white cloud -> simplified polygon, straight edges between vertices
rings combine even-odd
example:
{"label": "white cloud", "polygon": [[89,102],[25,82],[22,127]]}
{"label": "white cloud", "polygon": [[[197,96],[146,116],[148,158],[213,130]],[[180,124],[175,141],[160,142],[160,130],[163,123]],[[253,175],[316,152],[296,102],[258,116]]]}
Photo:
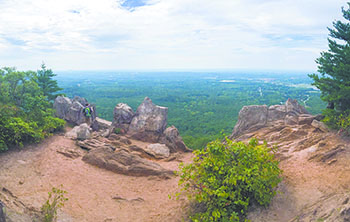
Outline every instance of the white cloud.
{"label": "white cloud", "polygon": [[264,0],[151,0],[147,5],[129,10],[121,7],[119,0],[1,0],[0,5],[0,66],[14,66],[25,69],[36,69],[43,60],[53,69],[166,69],[183,68],[194,69],[218,68],[287,69],[314,69],[317,65],[313,62],[319,55],[319,51],[327,49],[327,29],[335,19],[341,19],[341,7],[347,3],[342,0]]}

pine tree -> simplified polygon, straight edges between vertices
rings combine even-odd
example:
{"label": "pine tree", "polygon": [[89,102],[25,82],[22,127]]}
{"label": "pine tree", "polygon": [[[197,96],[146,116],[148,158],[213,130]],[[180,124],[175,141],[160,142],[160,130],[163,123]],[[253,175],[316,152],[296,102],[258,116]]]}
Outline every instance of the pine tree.
{"label": "pine tree", "polygon": [[59,87],[58,88],[57,80],[53,80],[53,77],[57,75],[53,73],[51,69],[47,69],[45,64],[43,63],[41,67],[42,69],[37,71],[37,76],[36,81],[38,85],[42,90],[45,96],[47,96],[48,100],[50,101],[55,99],[58,95],[59,94],[53,94],[63,89]]}
{"label": "pine tree", "polygon": [[[309,76],[314,80],[313,85],[320,89],[321,93],[321,99],[329,103],[327,109],[334,109],[338,114],[350,110],[350,23],[349,25],[350,17],[350,9],[345,10],[343,7],[342,10],[343,16],[347,22],[337,21],[333,22],[333,29],[328,28],[329,32],[328,44],[329,48],[327,52],[321,52],[321,56],[315,61],[318,65],[318,72],[322,75],[313,74]],[[350,3],[348,3],[349,7]]]}

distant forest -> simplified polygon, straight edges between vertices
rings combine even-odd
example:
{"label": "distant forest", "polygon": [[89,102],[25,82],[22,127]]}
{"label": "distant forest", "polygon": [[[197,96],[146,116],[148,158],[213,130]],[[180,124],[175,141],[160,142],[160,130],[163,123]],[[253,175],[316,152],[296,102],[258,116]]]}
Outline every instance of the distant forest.
{"label": "distant forest", "polygon": [[77,95],[87,98],[92,103],[96,104],[98,116],[111,121],[113,117],[113,110],[117,103],[127,103],[135,110],[147,95],[157,105],[169,107],[168,118],[168,125],[176,125],[187,146],[193,149],[203,148],[208,142],[230,134],[237,120],[238,114],[241,108],[246,105],[261,104],[271,105],[284,103],[289,98],[296,99],[313,114],[319,113],[327,106],[320,99],[320,92],[310,86],[311,80],[306,73],[301,74],[287,73],[235,73],[171,72],[143,73],[131,72],[64,72],[58,73],[57,79],[60,87],[64,88],[63,93],[70,97]]}

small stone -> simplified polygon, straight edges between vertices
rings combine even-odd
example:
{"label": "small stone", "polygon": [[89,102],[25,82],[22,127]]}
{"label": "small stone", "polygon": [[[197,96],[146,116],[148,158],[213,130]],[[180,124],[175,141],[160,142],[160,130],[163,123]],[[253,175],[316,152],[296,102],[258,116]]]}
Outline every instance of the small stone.
{"label": "small stone", "polygon": [[337,160],[338,159],[333,159],[329,161],[328,160],[327,164],[330,165],[336,162]]}

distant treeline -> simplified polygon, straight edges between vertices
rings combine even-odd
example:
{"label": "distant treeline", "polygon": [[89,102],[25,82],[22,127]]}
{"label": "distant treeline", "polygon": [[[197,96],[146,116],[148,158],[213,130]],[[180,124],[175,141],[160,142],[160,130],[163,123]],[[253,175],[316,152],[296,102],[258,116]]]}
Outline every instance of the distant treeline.
{"label": "distant treeline", "polygon": [[233,78],[230,74],[221,75],[217,74],[193,73],[175,73],[171,74],[151,73],[91,73],[77,72],[70,75],[57,75],[58,83],[64,88],[63,92],[69,96],[79,95],[86,98],[91,102],[96,104],[98,114],[102,119],[113,120],[113,110],[116,104],[122,102],[130,105],[135,110],[147,95],[155,104],[169,107],[168,124],[176,126],[187,145],[192,148],[197,149],[203,148],[209,142],[230,134],[237,120],[239,110],[245,105],[262,104],[272,105],[283,103],[289,98],[297,99],[304,106],[304,100],[308,110],[314,114],[319,113],[326,105],[319,99],[320,93],[310,86],[306,87],[311,81],[306,75],[282,75],[269,77],[265,75],[254,77],[254,75],[244,78],[237,75]]}

